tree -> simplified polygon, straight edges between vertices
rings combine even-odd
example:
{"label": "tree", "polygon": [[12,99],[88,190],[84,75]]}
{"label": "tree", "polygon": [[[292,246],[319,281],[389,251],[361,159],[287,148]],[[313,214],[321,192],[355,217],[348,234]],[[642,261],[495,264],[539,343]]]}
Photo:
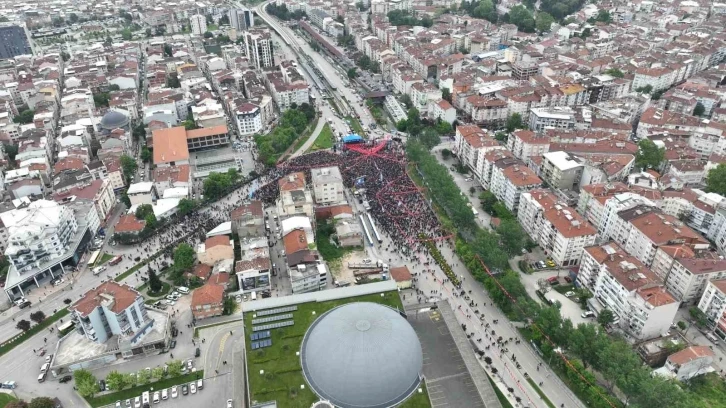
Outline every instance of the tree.
{"label": "tree", "polygon": [[174,263],[175,268],[180,271],[185,271],[191,269],[194,263],[194,259],[195,253],[194,249],[189,245],[185,243],[181,243],[176,248],[173,255]]}
{"label": "tree", "polygon": [[505,132],[499,131],[495,133],[495,139],[498,141],[505,143],[508,139],[508,134]]}
{"label": "tree", "polygon": [[115,370],[113,370],[107,375],[106,379],[106,383],[108,388],[113,391],[120,391],[128,386],[128,380],[126,375]]}
{"label": "tree", "polygon": [[27,320],[23,319],[19,321],[18,321],[16,325],[16,327],[17,329],[22,331],[25,332],[30,329],[31,325],[31,323]]}
{"label": "tree", "polygon": [[196,204],[195,201],[186,198],[182,198],[179,202],[177,209],[177,213],[182,216],[184,216],[192,212],[196,208]]}
{"label": "tree", "polygon": [[222,16],[219,21],[219,25],[229,25],[230,23],[229,16],[226,14]]}
{"label": "tree", "polygon": [[419,138],[422,144],[428,148],[431,149],[440,143],[441,141],[439,134],[434,128],[428,127],[420,134]]}
{"label": "tree", "polygon": [[224,298],[223,305],[223,315],[230,315],[234,313],[236,309],[237,305],[233,297],[229,296],[228,296]]}
{"label": "tree", "polygon": [[116,84],[110,84],[108,88],[110,92],[111,91],[118,91],[120,90],[120,86]]}
{"label": "tree", "polygon": [[45,313],[39,310],[30,314],[30,319],[37,324],[41,323],[46,318]]}
{"label": "tree", "polygon": [[611,16],[608,10],[604,9],[600,9],[596,17],[596,21],[605,23],[609,23],[612,21]]}
{"label": "tree", "polygon": [[611,310],[607,309],[603,309],[597,317],[597,322],[603,326],[607,326],[611,324],[615,319],[615,315],[614,314]]}
{"label": "tree", "polygon": [[447,122],[442,120],[438,120],[435,126],[437,132],[441,135],[445,135],[450,134],[453,132],[453,128],[450,123]]}
{"label": "tree", "polygon": [[148,280],[150,291],[150,292],[155,293],[157,293],[162,290],[163,286],[163,285],[160,279],[153,269],[150,269],[148,273]]}
{"label": "tree", "polygon": [[145,31],[147,37],[152,37],[152,30],[151,28],[147,28]]}
{"label": "tree", "polygon": [[177,75],[175,74],[171,74],[167,79],[167,86],[171,88],[180,88],[181,86],[180,82]]}
{"label": "tree", "polygon": [[149,383],[151,375],[148,371],[144,369],[145,370],[139,370],[138,374],[137,375],[137,383],[140,385],[144,385],[148,383]]}
{"label": "tree", "polygon": [[180,375],[181,375],[183,363],[178,360],[174,360],[168,363],[168,373],[169,377],[176,377]]}
{"label": "tree", "polygon": [[140,219],[144,219],[147,215],[152,214],[153,214],[153,207],[149,204],[143,204],[139,206],[138,206],[135,212],[135,214],[136,218]]}
{"label": "tree", "polygon": [[624,73],[621,70],[617,68],[612,68],[605,70],[604,73],[611,76],[615,78],[622,78],[624,77]]}
{"label": "tree", "polygon": [[84,397],[90,397],[99,391],[98,385],[95,376],[93,376],[91,372],[85,369],[81,369],[79,370],[75,370],[73,373],[75,385],[79,394]]}
{"label": "tree", "polygon": [[450,158],[452,154],[451,150],[444,148],[446,149],[442,149],[441,152],[442,157],[444,160],[448,160]]}
{"label": "tree", "polygon": [[450,103],[451,103],[452,99],[451,96],[451,92],[449,88],[443,88],[442,91],[442,98]]}
{"label": "tree", "polygon": [[133,36],[133,34],[131,30],[127,28],[126,28],[122,30],[121,35],[123,40],[128,41],[132,40]]}
{"label": "tree", "polygon": [[72,24],[75,24],[79,19],[77,15],[78,14],[72,13],[69,15],[69,19]]}
{"label": "tree", "polygon": [[518,113],[512,113],[507,119],[506,124],[506,128],[507,132],[511,133],[518,129],[523,129],[524,127],[521,115]]}
{"label": "tree", "polygon": [[97,94],[93,94],[94,103],[96,107],[108,107],[109,105],[109,97],[108,93],[99,93]]}
{"label": "tree", "polygon": [[203,34],[204,38],[209,39],[209,38],[213,38],[214,36],[212,32],[211,32],[208,31]]}
{"label": "tree", "polygon": [[120,200],[121,202],[126,205],[127,209],[131,207],[131,203],[127,193],[125,190],[121,193]]}
{"label": "tree", "polygon": [[577,326],[570,334],[567,346],[574,354],[581,358],[586,368],[589,364],[599,368],[598,351],[605,347],[608,340],[605,334],[601,333],[596,325],[589,323],[585,323]]}
{"label": "tree", "polygon": [[13,118],[13,122],[15,123],[24,124],[28,124],[33,122],[34,115],[34,111],[29,109],[27,109],[23,111],[18,115]]}
{"label": "tree", "polygon": [[127,373],[123,375],[126,377],[124,381],[130,387],[135,387],[137,384],[138,379],[136,375],[136,373]]}
{"label": "tree", "polygon": [[28,404],[25,401],[21,400],[15,400],[8,402],[5,406],[5,408],[28,408]]}
{"label": "tree", "polygon": [[650,94],[653,90],[653,89],[652,85],[648,85],[640,87],[639,87],[634,90],[639,93]]}
{"label": "tree", "polygon": [[536,18],[536,27],[537,31],[541,33],[546,32],[550,30],[551,26],[555,21],[553,17],[549,13],[545,12],[538,12]]}
{"label": "tree", "polygon": [[182,124],[185,128],[185,130],[193,130],[198,128],[198,127],[193,119],[189,118],[182,122]]}
{"label": "tree", "polygon": [[635,163],[637,167],[645,169],[651,168],[652,169],[657,169],[665,158],[665,148],[660,148],[652,141],[648,139],[643,139],[638,144],[639,148],[636,156]]}
{"label": "tree", "polygon": [[406,109],[409,109],[413,107],[413,103],[409,95],[405,94],[401,96],[401,101],[406,107]]}
{"label": "tree", "polygon": [[152,373],[151,374],[152,378],[156,380],[160,380],[164,375],[164,369],[161,367],[156,367],[152,369]]}
{"label": "tree", "polygon": [[143,146],[140,154],[140,158],[142,159],[142,161],[147,163],[151,161],[152,157],[152,154],[150,149],[147,148],[149,147]]}
{"label": "tree", "polygon": [[171,45],[169,44],[164,44],[163,48],[163,52],[165,56],[170,57],[174,56],[173,55],[173,50]]}
{"label": "tree", "polygon": [[500,237],[503,248],[512,256],[514,256],[520,253],[527,239],[527,235],[526,234],[516,219],[509,219],[505,220],[502,220],[496,230]]}
{"label": "tree", "polygon": [[353,79],[357,77],[357,72],[355,67],[348,69],[347,74],[347,75],[349,79]]}
{"label": "tree", "polygon": [[485,19],[495,24],[498,20],[498,15],[494,3],[490,0],[480,0],[474,9],[469,13],[472,17]]}
{"label": "tree", "polygon": [[491,215],[494,213],[494,206],[498,201],[497,197],[491,192],[487,190],[483,192],[479,195],[479,199],[481,200],[481,204],[484,211]]}
{"label": "tree", "polygon": [[131,157],[123,153],[120,157],[122,171],[127,181],[127,182],[131,180],[133,176],[136,172],[138,168],[136,161]]}
{"label": "tree", "polygon": [[726,164],[722,163],[717,166],[717,167],[710,170],[706,178],[706,186],[708,191],[719,194],[726,197]]}
{"label": "tree", "polygon": [[705,107],[701,102],[697,102],[697,103],[693,111],[693,115],[696,116],[703,116],[703,115],[705,112]]}
{"label": "tree", "polygon": [[509,14],[509,22],[516,25],[520,31],[527,32],[534,32],[535,26],[535,21],[531,12],[527,8],[520,4],[518,4],[510,9]]}

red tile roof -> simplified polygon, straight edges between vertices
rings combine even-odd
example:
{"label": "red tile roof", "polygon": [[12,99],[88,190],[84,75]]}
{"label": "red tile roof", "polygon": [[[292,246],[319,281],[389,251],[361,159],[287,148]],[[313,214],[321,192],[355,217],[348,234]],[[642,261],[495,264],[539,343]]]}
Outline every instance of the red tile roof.
{"label": "red tile roof", "polygon": [[224,296],[224,287],[210,282],[195,290],[192,295],[191,307],[194,309],[198,306],[222,304]]}
{"label": "red tile roof", "polygon": [[103,304],[107,305],[108,309],[115,313],[119,313],[131,306],[140,295],[136,290],[129,286],[124,284],[120,284],[114,281],[108,281],[101,284],[100,286],[85,293],[80,300],[70,306],[70,309],[78,312],[87,317],[94,310]]}

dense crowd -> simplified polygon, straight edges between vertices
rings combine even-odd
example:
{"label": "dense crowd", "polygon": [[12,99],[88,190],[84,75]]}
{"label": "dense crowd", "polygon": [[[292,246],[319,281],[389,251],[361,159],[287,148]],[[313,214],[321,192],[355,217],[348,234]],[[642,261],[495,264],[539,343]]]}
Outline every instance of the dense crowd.
{"label": "dense crowd", "polygon": [[293,172],[305,172],[307,183],[310,183],[310,169],[322,167],[339,166],[346,186],[360,192],[361,199],[367,200],[370,205],[370,213],[377,223],[392,240],[392,245],[406,257],[414,260],[414,253],[429,252],[419,239],[421,235],[436,239],[445,236],[434,213],[417,187],[406,172],[406,160],[403,145],[397,141],[388,141],[386,146],[372,154],[365,149],[346,150],[339,154],[328,151],[322,151],[296,157],[287,161],[269,173],[270,183],[263,186],[254,193],[256,198],[268,205],[274,203],[279,194],[279,179]]}

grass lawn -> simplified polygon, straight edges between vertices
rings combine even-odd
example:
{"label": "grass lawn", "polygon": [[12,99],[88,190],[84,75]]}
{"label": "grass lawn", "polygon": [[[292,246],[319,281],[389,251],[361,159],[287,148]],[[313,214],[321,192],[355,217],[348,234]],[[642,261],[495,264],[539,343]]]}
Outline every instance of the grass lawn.
{"label": "grass lawn", "polygon": [[350,126],[352,131],[364,138],[366,138],[366,133],[364,132],[362,127],[359,122],[356,118],[351,116],[347,116],[346,119],[351,121],[350,122]]}
{"label": "grass lawn", "polygon": [[218,30],[218,25],[212,24],[208,24],[207,27],[207,31],[213,31]]}
{"label": "grass lawn", "polygon": [[152,386],[155,391],[160,391],[165,388],[168,388],[174,385],[179,385],[190,382],[197,379],[197,377],[204,378],[204,371],[201,370],[196,372],[172,378],[168,378],[142,385],[134,387],[121,391],[100,396],[93,398],[86,398],[86,401],[94,408],[103,406],[115,403],[117,401],[123,401],[127,399],[132,399],[140,395],[145,391],[149,391]]}
{"label": "grass lawn", "polygon": [[114,258],[114,255],[103,253],[98,259],[96,262],[95,266],[99,266],[104,264]]}
{"label": "grass lawn", "polygon": [[427,408],[431,406],[425,383],[426,382],[422,382],[419,387],[424,391],[420,393],[417,391],[408,399],[405,402],[398,406],[398,408]]}
{"label": "grass lawn", "polygon": [[[300,350],[304,335],[314,320],[325,312],[343,304],[366,301],[384,304],[393,307],[403,308],[397,291],[387,292],[383,297],[378,294],[321,302],[313,302],[298,305],[298,310],[293,312],[294,326],[275,329],[271,331],[272,347],[251,351],[251,341],[245,341],[251,397],[251,401],[267,401],[276,400],[279,408],[308,408],[318,399],[306,384],[305,390],[300,390],[300,385],[306,383],[302,373],[299,357],[294,354]],[[244,320],[247,333],[251,333],[253,313],[246,313]],[[411,408],[428,407],[428,394],[424,392],[426,405],[402,405]],[[261,369],[265,371],[264,377],[259,374]]]}
{"label": "grass lawn", "polygon": [[313,144],[308,151],[314,151],[332,148],[334,143],[334,135],[328,123],[323,128],[321,132],[318,136]]}
{"label": "grass lawn", "polygon": [[12,395],[8,394],[0,393],[0,408],[4,408],[9,402],[16,400]]}

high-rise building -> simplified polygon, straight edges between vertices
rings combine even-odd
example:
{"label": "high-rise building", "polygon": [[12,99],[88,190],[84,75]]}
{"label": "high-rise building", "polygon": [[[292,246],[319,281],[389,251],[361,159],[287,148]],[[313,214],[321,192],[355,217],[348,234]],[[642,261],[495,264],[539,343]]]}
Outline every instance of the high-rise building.
{"label": "high-rise building", "polygon": [[258,69],[270,67],[273,65],[273,51],[271,35],[268,30],[254,30],[245,33],[245,44],[247,55],[251,65],[255,68]]}
{"label": "high-rise building", "polygon": [[247,8],[243,8],[239,9],[230,9],[229,14],[230,25],[234,28],[239,31],[245,31],[253,27],[254,27],[254,19],[253,14],[251,10]]}
{"label": "high-rise building", "polygon": [[24,24],[12,23],[4,23],[0,25],[0,59],[8,59],[20,55],[33,54],[32,46],[29,33],[26,26]]}
{"label": "high-rise building", "polygon": [[190,21],[192,33],[196,35],[203,35],[207,31],[206,16],[198,14],[190,17]]}

